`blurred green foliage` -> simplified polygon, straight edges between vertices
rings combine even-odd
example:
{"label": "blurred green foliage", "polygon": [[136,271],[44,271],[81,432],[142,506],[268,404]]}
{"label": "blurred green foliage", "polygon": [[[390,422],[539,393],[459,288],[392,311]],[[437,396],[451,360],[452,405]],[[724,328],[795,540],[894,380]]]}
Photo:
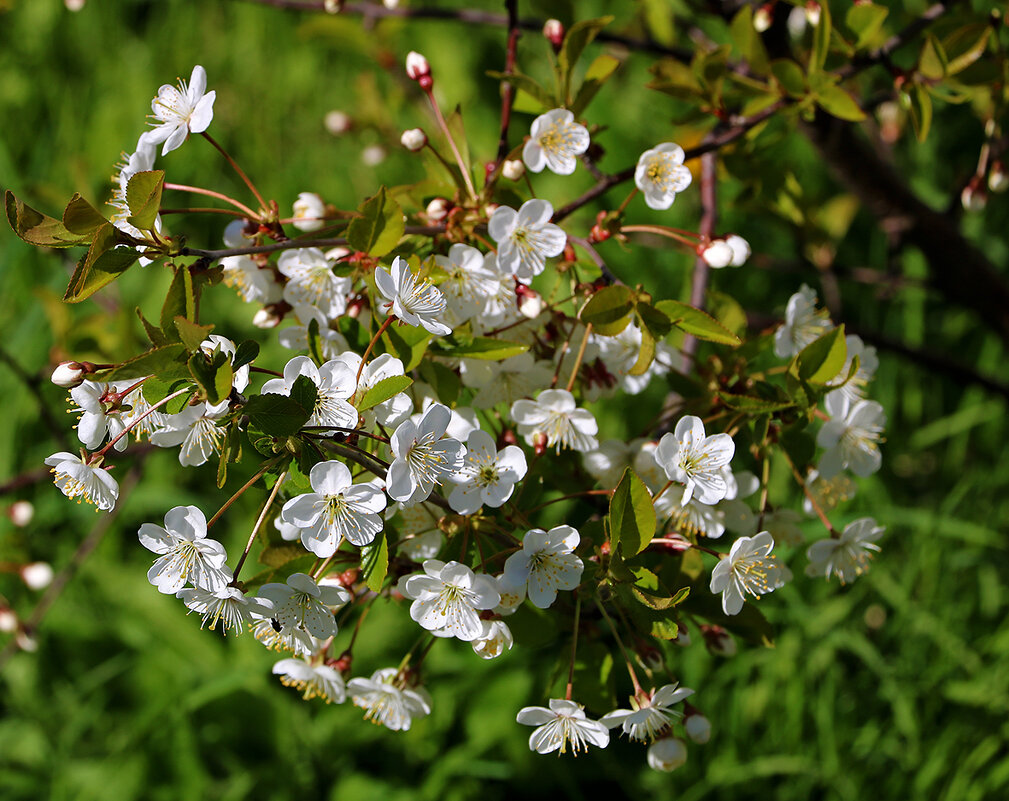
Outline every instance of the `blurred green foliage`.
{"label": "blurred green foliage", "polygon": [[[149,554],[136,544],[135,528],[177,504],[217,505],[212,466],[180,472],[173,453],[152,454],[113,528],[44,620],[37,652],[17,654],[0,675],[0,797],[7,799],[415,799],[580,798],[588,794],[666,799],[749,798],[799,799],[930,798],[969,801],[1009,796],[1009,628],[1006,624],[1009,437],[1005,400],[884,351],[872,392],[890,415],[882,473],[861,484],[841,523],[868,513],[889,528],[871,573],[848,588],[801,578],[760,603],[779,633],[775,649],[747,649],[728,660],[691,647],[673,667],[714,726],[711,744],[691,747],[688,765],[668,776],[644,769],[644,749],[621,742],[576,761],[532,755],[514,718],[518,706],[543,703],[553,652],[521,644],[497,662],[482,662],[460,643],[444,643],[429,659],[434,712],[407,733],[393,734],[362,722],[357,709],[302,701],[270,676],[271,655],[249,637],[221,640],[146,583]],[[58,0],[8,0],[0,5],[0,183],[42,210],[58,210],[75,190],[100,202],[119,152],[132,150],[157,87],[203,63],[218,94],[212,132],[281,207],[309,189],[348,209],[381,185],[421,179],[421,166],[398,146],[399,131],[419,124],[433,130],[417,92],[401,75],[402,58],[413,48],[429,55],[443,107],[462,106],[472,149],[490,159],[498,137],[497,83],[483,74],[504,64],[503,31],[449,22],[386,20],[367,30],[358,19],[292,13],[241,2],[92,1],[74,15]],[[833,180],[808,143],[783,129],[770,131],[763,157],[781,168],[749,177],[747,149],[729,153],[720,187],[723,227],[749,237],[756,253],[799,265],[790,275],[750,267],[716,274],[713,282],[759,313],[775,314],[801,281],[818,282],[816,269],[801,260],[810,230],[834,231],[838,264],[890,269],[911,284],[897,292],[841,280],[844,321],[917,346],[955,354],[959,363],[1005,380],[1003,345],[974,318],[925,288],[922,255],[909,251],[888,262],[886,238]],[[65,356],[126,356],[140,351],[142,333],[132,310],[167,287],[167,271],[135,269],[107,293],[72,310],[58,304],[70,266],[62,254],[29,249],[4,227],[0,232],[0,346],[31,377]],[[620,170],[658,141],[692,135],[674,125],[677,102],[644,89],[653,57],[617,51],[625,62],[587,115],[603,126],[604,170]],[[926,144],[907,132],[892,156],[921,196],[938,206],[972,169],[983,130],[967,108],[939,106]],[[61,568],[97,518],[42,482],[3,497],[31,499],[37,517],[23,530],[0,518],[0,560],[46,560]],[[0,429],[0,482],[35,468],[60,445],[39,414],[38,400],[7,364],[2,364],[4,425]],[[645,18],[658,38],[671,37],[685,3],[613,2],[522,3],[523,14],[570,18],[616,13],[615,30],[639,30]],[[689,281],[689,258],[663,248],[625,250],[613,242],[602,249],[613,270],[628,282],[656,282],[674,294]],[[414,632],[404,608],[376,607],[355,657],[356,675],[396,662]],[[163,161],[171,180],[243,192],[212,149],[195,140]],[[996,262],[1006,260],[1007,203],[1002,195],[964,225]],[[222,288],[208,297],[221,334],[260,337],[243,306]],[[636,436],[642,401],[625,398],[601,424],[611,436]],[[538,193],[565,202],[592,184],[581,169],[573,178],[535,177]],[[548,76],[546,42],[531,32],[521,40],[519,64],[531,75]],[[688,192],[666,216],[635,206],[635,218],[691,227],[699,210]],[[224,223],[214,217],[186,220],[192,244],[216,247]],[[14,576],[0,573],[0,590],[23,615],[35,601]],[[343,109],[356,120],[351,133],[333,137],[322,124],[330,109]],[[256,501],[243,497],[225,542],[238,544]],[[43,381],[40,395],[69,430],[60,390]],[[385,147],[388,158],[372,168],[360,159],[369,144]],[[790,493],[787,468],[775,464],[773,493]],[[532,117],[518,114],[512,141]],[[610,209],[625,196],[613,189]]]}

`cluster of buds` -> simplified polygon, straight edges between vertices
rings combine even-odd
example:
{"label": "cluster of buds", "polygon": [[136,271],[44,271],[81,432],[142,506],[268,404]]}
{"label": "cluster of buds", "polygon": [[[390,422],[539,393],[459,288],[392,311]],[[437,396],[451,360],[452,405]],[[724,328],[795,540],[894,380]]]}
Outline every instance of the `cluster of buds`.
{"label": "cluster of buds", "polygon": [[408,55],[406,61],[406,71],[409,78],[417,82],[421,89],[429,92],[433,84],[433,80],[431,76],[430,66],[426,58],[422,55],[412,50]]}
{"label": "cluster of buds", "polygon": [[748,242],[738,235],[732,234],[724,238],[719,238],[712,240],[705,245],[698,245],[698,254],[710,268],[720,269],[728,266],[737,267],[742,266],[752,253]]}

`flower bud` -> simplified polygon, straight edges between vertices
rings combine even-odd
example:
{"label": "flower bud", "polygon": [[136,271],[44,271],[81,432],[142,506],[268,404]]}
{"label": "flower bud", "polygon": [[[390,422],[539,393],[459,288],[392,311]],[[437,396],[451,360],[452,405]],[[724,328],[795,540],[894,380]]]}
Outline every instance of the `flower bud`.
{"label": "flower bud", "polygon": [[719,239],[711,242],[701,253],[701,257],[708,266],[715,269],[723,268],[731,264],[734,256],[732,247],[724,240]]}
{"label": "flower bud", "polygon": [[541,296],[533,290],[526,288],[527,290],[518,295],[518,305],[520,313],[524,316],[530,319],[534,319],[539,316],[543,309],[544,304]]}
{"label": "flower bud", "polygon": [[446,198],[438,197],[430,201],[425,210],[426,215],[429,221],[434,222],[441,222],[447,218],[451,207],[450,203]]}
{"label": "flower bud", "polygon": [[52,567],[48,563],[42,562],[36,562],[27,565],[23,565],[19,571],[22,579],[28,588],[36,591],[43,589],[49,585],[52,581],[54,574]]}
{"label": "flower bud", "polygon": [[361,153],[361,161],[367,166],[375,166],[384,161],[386,154],[385,150],[378,144],[366,147]]}
{"label": "flower bud", "polygon": [[298,198],[293,205],[293,220],[292,225],[299,230],[306,232],[312,232],[321,229],[325,224],[322,218],[325,214],[325,205],[322,199],[317,193],[303,192],[298,194]]}
{"label": "flower bud", "polygon": [[725,240],[726,243],[732,251],[732,258],[730,262],[730,266],[737,267],[742,266],[747,261],[751,254],[751,249],[749,243],[742,237],[731,233]]}
{"label": "flower bud", "polygon": [[961,192],[961,201],[964,209],[968,211],[974,212],[983,210],[987,203],[987,195],[984,188],[981,184],[979,176],[974,176]]}
{"label": "flower bud", "polygon": [[1009,176],[1002,161],[995,161],[992,165],[988,177],[988,186],[991,191],[995,193],[1001,193],[1009,189]]}
{"label": "flower bud", "polygon": [[26,631],[20,628],[15,635],[15,641],[18,647],[23,651],[31,653],[37,651],[38,645],[37,640]]}
{"label": "flower bud", "polygon": [[805,13],[807,21],[811,26],[815,26],[820,23],[821,15],[821,8],[820,3],[815,0],[808,0],[805,5]]}
{"label": "flower bud", "polygon": [[326,13],[334,15],[339,13],[343,10],[344,2],[346,0],[324,0],[324,4],[323,6]]}
{"label": "flower bud", "polygon": [[331,110],[324,116],[324,126],[329,133],[335,136],[345,133],[352,127],[352,121],[349,115],[340,110]]}
{"label": "flower bud", "polygon": [[701,625],[701,631],[708,649],[715,654],[728,657],[734,656],[738,650],[735,642],[731,635],[723,627],[716,625]]}
{"label": "flower bud", "polygon": [[419,128],[412,128],[404,131],[401,136],[401,144],[408,150],[412,152],[416,152],[422,149],[427,143],[427,137],[423,130]]}
{"label": "flower bud", "polygon": [[15,612],[8,607],[0,607],[0,633],[11,633],[17,630],[18,626],[18,620]]}
{"label": "flower bud", "polygon": [[9,518],[16,527],[25,527],[30,523],[34,516],[34,506],[30,501],[24,500],[20,500],[13,503],[8,510],[7,514]]}
{"label": "flower bud", "polygon": [[756,32],[762,33],[769,29],[773,21],[773,5],[768,3],[757,9],[753,16],[752,24]]}
{"label": "flower bud", "polygon": [[689,647],[691,644],[691,638],[688,630],[684,626],[680,626],[678,630],[677,636],[673,641],[677,646],[684,647]]}
{"label": "flower bud", "polygon": [[496,203],[492,202],[484,205],[483,209],[483,213],[488,219],[492,216],[499,206],[500,205]]}
{"label": "flower bud", "polygon": [[675,738],[666,738],[653,743],[649,748],[647,755],[648,764],[652,769],[663,772],[670,772],[685,764],[687,757],[686,745],[680,740]]}
{"label": "flower bud", "polygon": [[563,24],[557,19],[548,19],[545,23],[542,31],[544,36],[551,44],[555,53],[559,53],[564,40],[565,32]]}
{"label": "flower bud", "polygon": [[524,163],[520,160],[516,159],[514,160],[506,160],[502,167],[502,174],[506,179],[516,181],[520,179],[525,174],[525,168]]}
{"label": "flower bud", "polygon": [[325,251],[324,255],[327,260],[334,263],[339,261],[350,255],[352,251],[349,248],[338,246]]}
{"label": "flower bud", "polygon": [[542,455],[546,450],[548,442],[548,438],[546,434],[542,432],[536,432],[533,437],[533,444],[535,455]]}
{"label": "flower bud", "polygon": [[406,71],[409,78],[419,82],[421,78],[430,76],[430,66],[426,58],[422,55],[412,50],[408,55],[406,61]]}
{"label": "flower bud", "polygon": [[393,10],[399,7],[399,0],[383,0],[383,5],[386,9]]}
{"label": "flower bud", "polygon": [[689,738],[694,742],[700,744],[704,744],[709,741],[711,732],[711,725],[709,720],[701,714],[691,714],[684,720],[684,727]]}
{"label": "flower bud", "polygon": [[85,5],[86,0],[64,0],[65,7],[72,12],[77,12],[83,9]]}
{"label": "flower bud", "polygon": [[51,375],[51,382],[58,386],[70,389],[81,385],[89,371],[81,363],[74,361],[66,361],[60,363]]}
{"label": "flower bud", "polygon": [[275,327],[281,322],[281,317],[274,312],[267,308],[262,308],[256,312],[253,318],[253,325],[262,329],[267,329]]}

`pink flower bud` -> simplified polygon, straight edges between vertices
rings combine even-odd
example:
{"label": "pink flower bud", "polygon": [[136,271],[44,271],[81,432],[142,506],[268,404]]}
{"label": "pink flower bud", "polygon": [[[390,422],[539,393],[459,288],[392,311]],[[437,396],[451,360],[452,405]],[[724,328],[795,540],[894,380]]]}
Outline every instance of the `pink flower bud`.
{"label": "pink flower bud", "polygon": [[555,52],[559,52],[561,48],[565,34],[565,30],[563,25],[558,19],[548,19],[545,23],[543,29],[543,35],[551,44]]}
{"label": "pink flower bud", "polygon": [[404,131],[401,136],[400,142],[408,151],[415,152],[419,151],[426,145],[428,140],[424,131],[419,128],[412,128]]}
{"label": "pink flower bud", "polygon": [[276,327],[281,322],[281,318],[274,312],[266,308],[262,308],[256,312],[253,318],[253,325],[259,328],[266,329]]}
{"label": "pink flower bud", "polygon": [[425,212],[430,222],[440,222],[446,219],[451,209],[451,203],[445,198],[438,197],[430,201],[426,208]]}
{"label": "pink flower bud", "polygon": [[81,363],[73,361],[66,361],[59,364],[52,374],[51,380],[55,385],[66,388],[73,388],[82,384],[88,372]]}
{"label": "pink flower bud", "polygon": [[430,66],[426,58],[422,55],[412,50],[408,55],[406,61],[406,71],[409,78],[418,82],[422,77],[430,76]]}
{"label": "pink flower bud", "polygon": [[701,257],[709,267],[716,269],[727,267],[732,263],[734,254],[733,250],[725,240],[718,239],[711,242],[701,253]]}
{"label": "pink flower bud", "polygon": [[820,23],[821,13],[821,4],[815,0],[808,0],[805,5],[805,14],[808,22],[811,26],[815,26]]}
{"label": "pink flower bud", "polygon": [[765,4],[758,9],[754,14],[752,23],[754,28],[758,33],[762,33],[769,29],[773,21],[773,6],[770,4]]}

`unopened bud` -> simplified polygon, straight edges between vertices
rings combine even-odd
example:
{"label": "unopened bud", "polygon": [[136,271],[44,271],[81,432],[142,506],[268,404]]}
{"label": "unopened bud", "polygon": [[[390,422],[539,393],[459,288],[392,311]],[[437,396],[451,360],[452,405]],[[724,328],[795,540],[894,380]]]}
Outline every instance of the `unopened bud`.
{"label": "unopened bud", "polygon": [[1009,189],[1009,176],[1002,161],[995,161],[992,165],[988,177],[988,186],[991,191],[995,193],[1001,193]]}
{"label": "unopened bud", "polygon": [[719,269],[729,266],[732,262],[734,254],[732,249],[726,241],[718,239],[712,242],[703,249],[701,253],[701,257],[708,266],[712,268]]}
{"label": "unopened bud", "polygon": [[34,516],[34,505],[29,501],[25,500],[21,500],[13,503],[8,510],[8,517],[16,527],[25,527],[31,522]]}
{"label": "unopened bud", "polygon": [[664,661],[662,652],[654,646],[641,642],[636,647],[636,655],[641,666],[649,670],[656,671],[660,671],[664,669]]}
{"label": "unopened bud", "polygon": [[293,204],[293,220],[292,225],[299,230],[306,232],[315,232],[324,226],[325,205],[322,199],[317,193],[303,192],[298,194],[298,198]]}
{"label": "unopened bud", "polygon": [[711,725],[709,720],[701,714],[691,714],[684,720],[684,727],[689,738],[694,742],[700,744],[704,744],[709,741],[711,732]]}
{"label": "unopened bud", "polygon": [[0,607],[0,633],[11,633],[17,630],[18,626],[18,620],[15,612],[8,607]]}
{"label": "unopened bud", "polygon": [[677,636],[673,641],[677,646],[684,647],[689,647],[691,643],[691,638],[688,630],[684,627],[680,625]]}
{"label": "unopened bud", "polygon": [[342,111],[338,110],[331,110],[325,115],[324,122],[324,126],[329,133],[335,136],[345,133],[352,127],[352,121],[349,115]]}
{"label": "unopened bud", "polygon": [[537,432],[533,437],[533,444],[535,455],[542,455],[546,450],[548,442],[548,438],[546,434],[542,432]]}
{"label": "unopened bud", "polygon": [[527,290],[518,295],[518,305],[520,313],[524,316],[530,319],[534,319],[540,315],[544,306],[542,298],[539,294],[532,290]]}
{"label": "unopened bud", "polygon": [[83,9],[85,5],[86,0],[64,0],[65,7],[72,12],[77,12]]}
{"label": "unopened bud", "polygon": [[491,202],[484,205],[483,209],[483,213],[486,217],[490,218],[499,207],[499,204]]}
{"label": "unopened bud", "polygon": [[38,645],[37,640],[26,631],[20,628],[15,635],[15,641],[18,647],[22,650],[29,653],[37,651]]}
{"label": "unopened bud", "polygon": [[406,58],[406,73],[410,79],[417,81],[424,77],[430,76],[430,66],[426,58],[415,51],[411,51]]}
{"label": "unopened bud", "polygon": [[815,26],[820,23],[821,15],[821,8],[820,3],[815,0],[809,0],[805,5],[805,14],[808,22],[811,26]]}
{"label": "unopened bud", "polygon": [[984,188],[981,183],[979,176],[974,176],[961,192],[961,201],[964,209],[973,212],[980,211],[985,208],[987,201],[987,195]]}
{"label": "unopened bud", "polygon": [[450,201],[442,197],[437,197],[430,201],[425,210],[426,215],[429,221],[434,222],[441,222],[447,218],[451,207]]}
{"label": "unopened bud", "polygon": [[327,250],[324,254],[327,261],[334,262],[334,263],[339,261],[350,255],[352,251],[348,248],[340,246]]}
{"label": "unopened bud", "polygon": [[352,664],[352,656],[349,651],[345,651],[335,660],[331,660],[328,662],[329,666],[343,674],[347,674],[350,672]]}
{"label": "unopened bud", "polygon": [[520,179],[525,173],[525,168],[524,163],[520,160],[516,159],[514,160],[506,160],[502,167],[502,174],[506,179],[516,181]]}
{"label": "unopened bud", "polygon": [[343,10],[344,0],[324,0],[324,9],[327,14],[338,14]]}
{"label": "unopened bud", "polygon": [[398,8],[399,4],[399,0],[383,0],[383,6],[388,9],[391,10]]}
{"label": "unopened bud", "polygon": [[253,318],[253,325],[258,328],[265,329],[276,327],[281,321],[281,317],[267,308],[262,308],[256,312]]}
{"label": "unopened bud", "polygon": [[731,233],[725,240],[726,243],[732,251],[732,258],[730,262],[730,266],[737,267],[742,266],[749,258],[751,254],[751,249],[749,243],[742,237]]}
{"label": "unopened bud", "polygon": [[88,372],[85,367],[81,363],[74,361],[66,361],[59,364],[52,374],[51,380],[55,385],[66,388],[73,388],[82,384]]}
{"label": "unopened bud", "polygon": [[542,31],[544,36],[551,44],[556,54],[559,52],[563,43],[565,32],[563,24],[558,19],[548,19],[545,23]]}
{"label": "unopened bud", "polygon": [[384,161],[386,154],[385,150],[378,144],[366,147],[361,153],[361,161],[367,166],[375,166]]}
{"label": "unopened bud", "polygon": [[20,572],[21,577],[28,588],[36,591],[43,589],[49,585],[52,581],[54,574],[52,567],[48,563],[42,562],[35,562],[21,567]]}
{"label": "unopened bud", "polygon": [[424,131],[419,128],[412,128],[404,131],[401,136],[401,144],[408,150],[412,152],[416,152],[422,149],[426,145],[428,140]]}
{"label": "unopened bud", "polygon": [[360,570],[357,568],[351,568],[339,574],[339,580],[341,585],[347,588],[351,588],[357,582],[360,575]]}
{"label": "unopened bud", "polygon": [[687,750],[685,745],[681,740],[674,738],[666,738],[655,742],[649,748],[647,755],[647,761],[650,768],[662,772],[670,772],[685,764],[687,757]]}
{"label": "unopened bud", "polygon": [[764,4],[754,13],[752,22],[755,32],[762,33],[769,29],[773,21],[773,6],[770,4]]}

